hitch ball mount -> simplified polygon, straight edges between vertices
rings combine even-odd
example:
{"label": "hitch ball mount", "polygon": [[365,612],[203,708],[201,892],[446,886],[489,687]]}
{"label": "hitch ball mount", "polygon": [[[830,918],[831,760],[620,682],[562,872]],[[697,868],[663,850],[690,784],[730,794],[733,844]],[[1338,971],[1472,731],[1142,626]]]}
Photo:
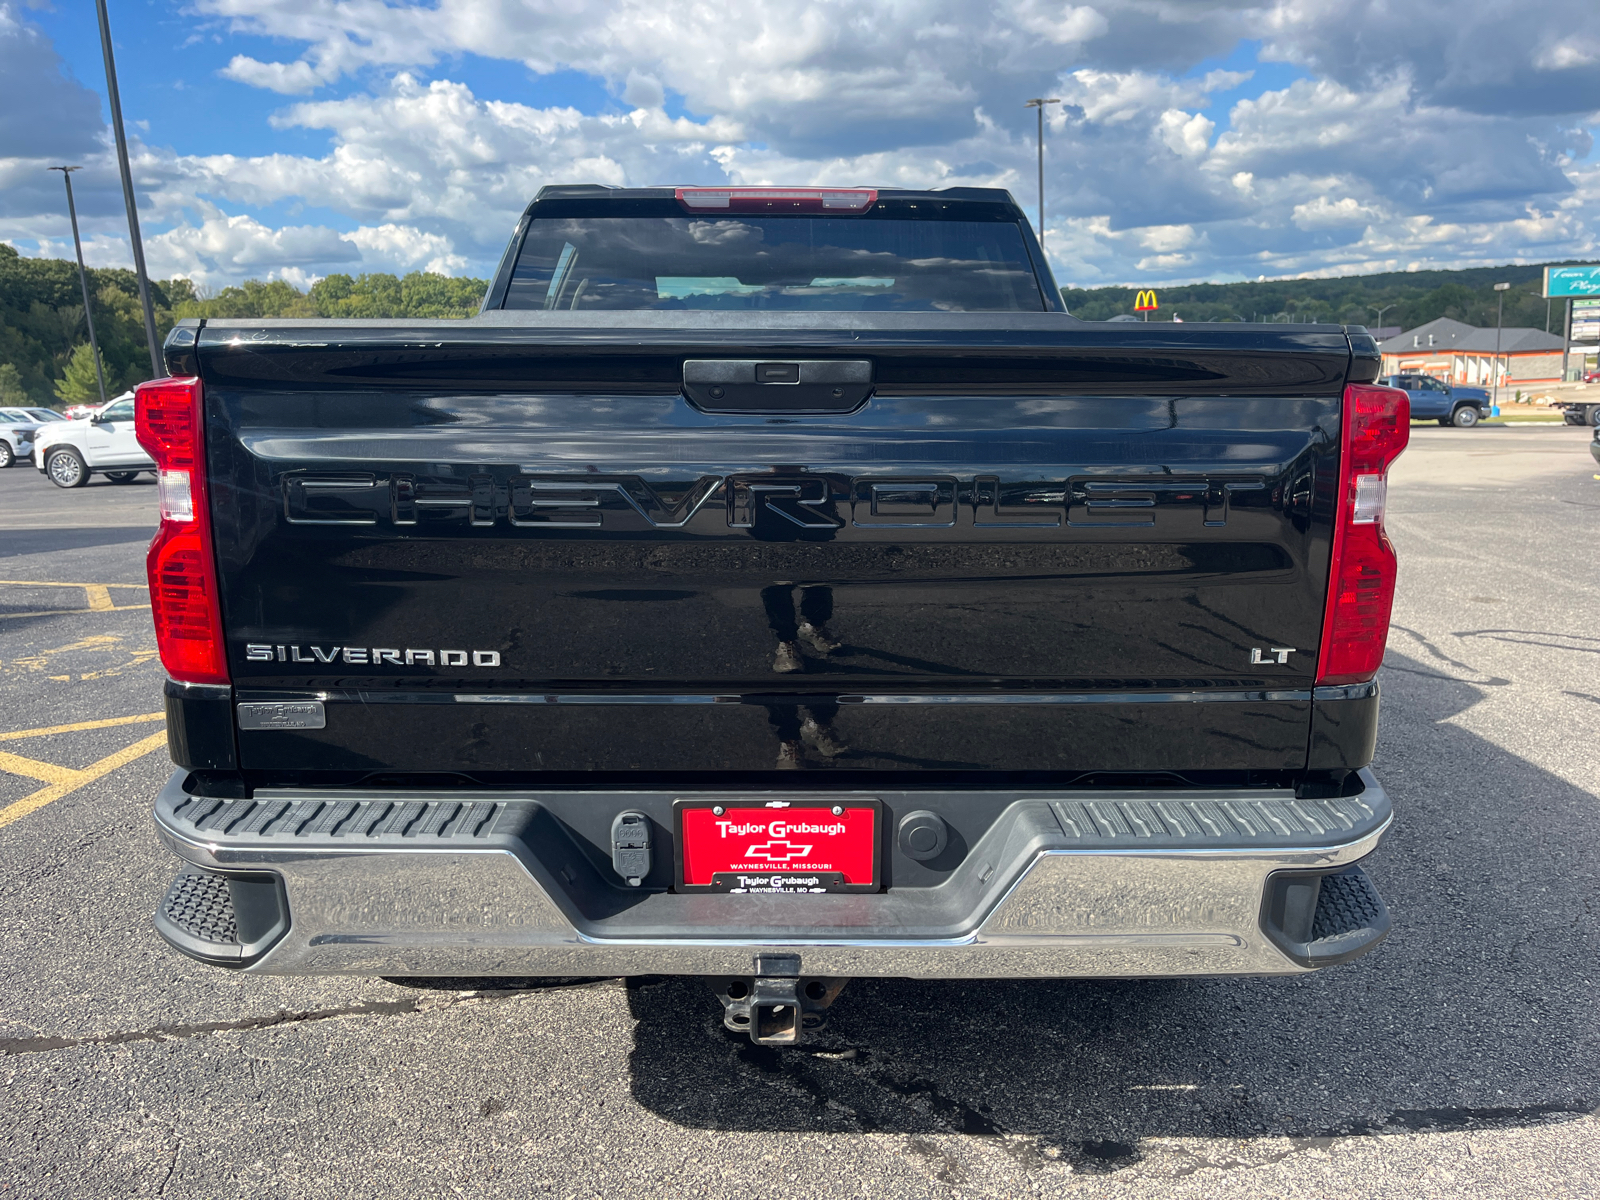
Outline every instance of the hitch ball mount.
{"label": "hitch ball mount", "polygon": [[754,977],[719,979],[714,985],[724,1009],[724,1024],[730,1031],[746,1033],[755,1045],[796,1045],[825,1027],[827,1011],[848,981],[844,979],[802,977],[799,955],[765,954],[754,956]]}

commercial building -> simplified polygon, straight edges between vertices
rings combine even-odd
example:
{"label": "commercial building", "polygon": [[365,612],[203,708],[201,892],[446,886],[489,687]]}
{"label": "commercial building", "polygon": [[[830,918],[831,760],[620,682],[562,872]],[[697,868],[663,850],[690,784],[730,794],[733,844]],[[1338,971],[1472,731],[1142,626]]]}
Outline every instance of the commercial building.
{"label": "commercial building", "polygon": [[[1439,318],[1379,343],[1384,374],[1423,373],[1454,384],[1494,386],[1497,329],[1476,327],[1448,318]],[[1561,380],[1563,338],[1538,329],[1510,326],[1498,330],[1499,386],[1555,384]]]}

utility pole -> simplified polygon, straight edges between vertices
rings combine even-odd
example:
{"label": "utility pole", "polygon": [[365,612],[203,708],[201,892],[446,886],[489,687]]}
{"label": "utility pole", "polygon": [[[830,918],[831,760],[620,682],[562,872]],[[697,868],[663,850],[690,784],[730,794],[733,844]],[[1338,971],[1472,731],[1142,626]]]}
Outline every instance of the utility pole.
{"label": "utility pole", "polygon": [[1569,296],[1565,302],[1565,330],[1562,360],[1562,383],[1568,382],[1568,364],[1570,355],[1571,343],[1572,313],[1572,300]]}
{"label": "utility pole", "polygon": [[1038,123],[1037,145],[1038,149],[1038,185],[1039,223],[1038,230],[1039,238],[1042,248],[1045,234],[1044,215],[1044,175],[1043,152],[1043,116],[1045,105],[1061,103],[1060,98],[1034,98],[1025,102],[1025,106],[1037,109]]}
{"label": "utility pole", "polygon": [[63,165],[49,168],[63,173],[82,292],[84,301],[86,323],[91,352],[94,360],[101,405],[107,403],[105,380],[93,322],[91,296],[87,281],[70,175],[82,167]]}
{"label": "utility pole", "polygon": [[1491,404],[1498,406],[1498,388],[1501,375],[1500,363],[1501,329],[1503,318],[1503,305],[1504,293],[1512,286],[1508,283],[1494,283],[1493,288],[1497,294],[1497,315],[1496,348],[1494,362],[1494,384]]}
{"label": "utility pole", "polygon": [[108,99],[129,226],[131,246],[153,373],[156,379],[165,375],[141,239],[133,184],[115,69],[112,41],[106,0],[96,0],[108,91]]}

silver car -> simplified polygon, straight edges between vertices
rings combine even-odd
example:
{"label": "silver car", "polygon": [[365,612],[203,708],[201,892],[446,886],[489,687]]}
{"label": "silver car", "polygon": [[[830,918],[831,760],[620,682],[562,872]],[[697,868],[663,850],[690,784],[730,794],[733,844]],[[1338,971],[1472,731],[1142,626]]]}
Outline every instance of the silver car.
{"label": "silver car", "polygon": [[17,459],[30,457],[33,453],[35,435],[40,426],[65,419],[61,414],[50,409],[33,407],[0,407],[0,469],[11,467]]}

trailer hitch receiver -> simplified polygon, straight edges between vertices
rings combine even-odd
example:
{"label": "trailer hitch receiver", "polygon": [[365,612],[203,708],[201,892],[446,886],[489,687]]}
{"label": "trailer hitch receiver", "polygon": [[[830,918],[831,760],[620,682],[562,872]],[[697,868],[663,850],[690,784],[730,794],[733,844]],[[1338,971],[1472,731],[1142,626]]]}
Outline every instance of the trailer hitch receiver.
{"label": "trailer hitch receiver", "polygon": [[753,1043],[761,1045],[797,1045],[826,1024],[826,1013],[848,980],[801,976],[801,957],[787,954],[755,955],[753,977],[717,980],[716,991],[724,1009],[724,1025],[732,1031],[746,1033]]}

